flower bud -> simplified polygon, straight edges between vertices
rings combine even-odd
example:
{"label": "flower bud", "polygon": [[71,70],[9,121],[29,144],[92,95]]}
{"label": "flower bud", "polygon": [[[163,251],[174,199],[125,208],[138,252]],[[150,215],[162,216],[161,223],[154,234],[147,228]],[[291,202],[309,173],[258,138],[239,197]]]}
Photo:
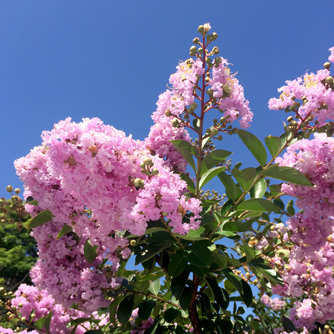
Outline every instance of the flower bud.
{"label": "flower bud", "polygon": [[199,48],[198,51],[199,54],[202,54],[203,50],[203,48]]}
{"label": "flower bud", "polygon": [[143,163],[141,163],[140,166],[140,168],[144,169],[145,168],[145,164]]}
{"label": "flower bud", "polygon": [[190,109],[195,110],[197,107],[198,106],[196,102],[193,102],[192,104],[191,102]]}
{"label": "flower bud", "polygon": [[172,116],[172,114],[170,110],[168,110],[165,112],[165,116],[168,117]]}
{"label": "flower bud", "polygon": [[202,25],[200,25],[197,30],[198,32],[202,34],[204,31],[204,26]]}
{"label": "flower bud", "polygon": [[210,23],[205,23],[203,26],[204,33],[206,34],[210,31],[211,27]]}
{"label": "flower bud", "polygon": [[153,163],[151,159],[149,158],[145,158],[143,162],[146,166],[153,166]]}
{"label": "flower bud", "polygon": [[193,43],[195,44],[199,44],[200,42],[199,38],[197,37],[193,39]]}
{"label": "flower bud", "polygon": [[137,188],[141,188],[142,180],[140,178],[136,178],[134,181],[134,186]]}
{"label": "flower bud", "polygon": [[287,122],[290,122],[294,120],[295,119],[291,116],[290,116],[287,118]]}
{"label": "flower bud", "polygon": [[326,83],[331,84],[333,84],[334,81],[332,76],[328,76],[326,79]]}
{"label": "flower bud", "polygon": [[329,62],[325,62],[323,65],[324,68],[328,70],[330,69],[331,65],[331,63]]}
{"label": "flower bud", "polygon": [[212,98],[213,96],[213,90],[211,89],[209,89],[205,92]]}
{"label": "flower bud", "polygon": [[158,175],[159,174],[159,170],[157,168],[153,168],[152,171],[152,175]]}
{"label": "flower bud", "polygon": [[130,241],[130,245],[133,246],[137,245],[136,244],[136,239],[135,241],[134,239]]}
{"label": "flower bud", "polygon": [[195,46],[191,46],[189,52],[190,56],[195,56],[197,51],[197,47]]}
{"label": "flower bud", "polygon": [[12,191],[13,193],[13,187],[10,185],[9,184],[6,188],[7,192],[11,193]]}
{"label": "flower bud", "polygon": [[218,137],[217,135],[217,140],[221,141],[223,138],[220,134]]}
{"label": "flower bud", "polygon": [[216,40],[218,38],[218,34],[215,32],[213,32],[212,35],[212,41]]}
{"label": "flower bud", "polygon": [[219,49],[216,45],[212,50],[212,54],[216,55],[219,54]]}
{"label": "flower bud", "polygon": [[22,191],[18,188],[14,188],[16,189],[14,190],[16,194],[20,194],[21,192]]}
{"label": "flower bud", "polygon": [[178,127],[179,126],[179,122],[175,117],[171,122],[172,126],[174,127]]}
{"label": "flower bud", "polygon": [[218,130],[216,128],[212,128],[214,129],[211,129],[211,134],[214,136],[218,134]]}

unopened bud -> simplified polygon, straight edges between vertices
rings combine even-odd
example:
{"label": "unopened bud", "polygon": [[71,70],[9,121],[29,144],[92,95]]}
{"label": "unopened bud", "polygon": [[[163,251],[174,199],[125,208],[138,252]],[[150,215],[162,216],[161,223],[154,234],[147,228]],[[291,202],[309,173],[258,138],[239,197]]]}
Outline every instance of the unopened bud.
{"label": "unopened bud", "polygon": [[195,44],[199,44],[200,42],[199,38],[197,37],[193,39],[193,43]]}
{"label": "unopened bud", "polygon": [[323,65],[324,68],[328,70],[330,69],[331,65],[331,63],[329,62],[325,62]]}
{"label": "unopened bud", "polygon": [[211,89],[209,89],[205,92],[211,97],[213,97],[213,90]]}
{"label": "unopened bud", "polygon": [[21,192],[22,191],[18,188],[14,188],[16,189],[14,190],[16,194],[20,194]]}
{"label": "unopened bud", "polygon": [[170,110],[168,110],[165,112],[165,116],[168,117],[172,116],[172,114]]}
{"label": "unopened bud", "polygon": [[290,116],[287,118],[287,122],[290,122],[294,120],[295,119],[291,116]]}
{"label": "unopened bud", "polygon": [[200,25],[197,30],[200,34],[204,33],[204,26],[202,25]]}
{"label": "unopened bud", "polygon": [[140,178],[136,178],[134,181],[134,184],[136,188],[140,188],[142,183],[142,180]]}
{"label": "unopened bud", "polygon": [[179,123],[179,121],[178,120],[174,118],[171,122],[171,123],[173,127],[178,127]]}
{"label": "unopened bud", "polygon": [[202,54],[203,50],[203,48],[199,48],[198,51],[199,54]]}
{"label": "unopened bud", "polygon": [[153,168],[152,171],[152,175],[158,175],[159,174],[159,170],[157,168]]}
{"label": "unopened bud", "polygon": [[212,41],[216,40],[218,38],[218,34],[215,32],[213,32],[212,35]]}
{"label": "unopened bud", "polygon": [[189,52],[190,56],[195,56],[197,51],[197,47],[195,46],[191,46]]}
{"label": "unopened bud", "polygon": [[223,138],[220,134],[218,137],[217,135],[217,140],[221,141]]}
{"label": "unopened bud", "polygon": [[331,84],[333,84],[334,81],[332,76],[328,76],[326,79],[326,83]]}
{"label": "unopened bud", "polygon": [[219,49],[216,45],[212,50],[212,54],[216,55],[219,54]]}
{"label": "unopened bud", "polygon": [[12,191],[13,193],[13,187],[10,185],[9,184],[6,188],[7,192],[11,193]]}
{"label": "unopened bud", "polygon": [[153,164],[152,159],[148,158],[145,158],[143,162],[145,165],[149,166],[153,166]]}
{"label": "unopened bud", "polygon": [[214,136],[218,134],[218,130],[216,128],[212,128],[214,129],[211,129],[211,134]]}
{"label": "unopened bud", "polygon": [[190,109],[195,110],[197,107],[198,106],[196,102],[193,102],[192,104],[191,102]]}
{"label": "unopened bud", "polygon": [[130,241],[130,245],[133,246],[137,245],[136,244],[136,239],[135,241],[134,239]]}

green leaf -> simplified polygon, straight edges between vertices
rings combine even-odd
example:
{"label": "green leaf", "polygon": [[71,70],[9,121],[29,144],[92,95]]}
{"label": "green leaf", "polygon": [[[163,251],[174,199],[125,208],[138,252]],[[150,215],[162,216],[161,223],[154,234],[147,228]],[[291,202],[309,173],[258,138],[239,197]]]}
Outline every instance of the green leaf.
{"label": "green leaf", "polygon": [[295,210],[293,204],[294,206],[293,200],[289,200],[286,207],[286,210],[290,216],[294,216],[295,214]]}
{"label": "green leaf", "polygon": [[183,252],[179,252],[171,256],[171,261],[169,262],[168,269],[168,274],[172,277],[176,277],[181,274],[184,270],[187,264],[187,262],[185,256]]}
{"label": "green leaf", "polygon": [[134,295],[129,295],[125,297],[119,305],[119,307],[117,311],[117,317],[120,323],[124,325],[128,322],[132,313],[134,305]]}
{"label": "green leaf", "polygon": [[115,323],[116,319],[116,315],[119,303],[121,299],[121,297],[120,296],[114,299],[113,299],[109,306],[109,318],[111,323]]}
{"label": "green leaf", "polygon": [[265,138],[265,142],[267,146],[269,151],[273,158],[276,158],[279,152],[285,143],[283,139],[282,141],[282,138],[274,136],[269,135],[269,136]]}
{"label": "green leaf", "polygon": [[31,219],[30,220],[27,224],[27,228],[33,228],[44,225],[46,223],[53,220],[51,219],[54,217],[56,217],[48,210],[44,210]]}
{"label": "green leaf", "polygon": [[248,262],[252,261],[255,257],[255,250],[253,249],[249,246],[248,245],[244,240],[243,242],[243,248],[245,252],[247,261]]}
{"label": "green leaf", "polygon": [[194,170],[195,172],[196,170],[195,164],[193,158],[194,151],[194,147],[188,142],[184,140],[172,140],[171,142],[175,148],[185,159]]}
{"label": "green leaf", "polygon": [[172,293],[176,298],[177,299],[179,299],[186,285],[188,278],[189,274],[189,270],[185,270],[182,274],[172,279],[171,285],[171,289]]}
{"label": "green leaf", "polygon": [[225,187],[225,191],[227,196],[235,202],[242,194],[242,192],[240,188],[236,186],[231,176],[226,174],[225,172],[221,172],[218,176],[221,181]]}
{"label": "green leaf", "polygon": [[174,308],[170,308],[165,312],[164,317],[165,321],[169,323],[175,322],[174,321],[180,313],[179,310],[178,310]]}
{"label": "green leaf", "polygon": [[298,185],[311,186],[312,186],[312,184],[302,173],[295,169],[291,167],[283,166],[279,166],[278,164],[274,164],[267,169],[263,171],[263,175],[269,177],[296,184]]}
{"label": "green leaf", "polygon": [[234,274],[233,273],[231,269],[224,269],[223,272],[228,280],[234,285],[240,294],[247,307],[250,307],[252,303],[253,296],[252,291],[249,285],[242,279],[238,276]]}
{"label": "green leaf", "polygon": [[155,233],[151,236],[146,239],[147,243],[147,244],[146,248],[142,249],[140,253],[136,256],[135,264],[137,265],[148,260],[166,248],[170,245],[175,241],[173,237],[171,236],[169,232],[165,232],[161,231]]}
{"label": "green leaf", "polygon": [[260,273],[267,278],[267,279],[271,284],[276,285],[280,284],[281,286],[283,283],[283,281],[281,277],[277,271],[266,264],[266,263],[262,258],[258,258],[253,261],[248,263],[251,268],[252,266],[252,270],[254,269]]}
{"label": "green leaf", "polygon": [[92,246],[92,245],[89,239],[87,239],[85,244],[84,247],[84,253],[85,259],[86,259],[88,263],[93,263],[97,256],[98,255],[96,251],[97,246]]}
{"label": "green leaf", "polygon": [[35,326],[38,330],[42,330],[44,326],[45,321],[45,317],[43,317],[39,319],[34,322],[34,328]]}
{"label": "green leaf", "polygon": [[238,183],[240,186],[244,191],[248,191],[251,185],[255,179],[257,175],[257,172],[255,168],[250,167],[243,170],[239,170],[234,168],[232,171],[233,176],[235,177],[238,182]]}
{"label": "green leaf", "polygon": [[201,240],[193,243],[189,248],[190,252],[188,255],[188,261],[194,265],[200,267],[209,267],[212,261],[212,256],[211,251],[207,248],[213,245],[212,244],[209,240]]}
{"label": "green leaf", "polygon": [[151,313],[153,309],[156,304],[156,302],[152,300],[148,300],[144,302],[139,306],[138,315],[142,320],[147,320],[151,314]]}
{"label": "green leaf", "polygon": [[85,334],[102,334],[104,333],[100,330],[89,330],[85,332],[83,333]]}
{"label": "green leaf", "polygon": [[180,305],[182,309],[187,310],[189,309],[193,293],[193,289],[192,288],[187,286],[188,287],[185,287],[180,297]]}
{"label": "green leaf", "polygon": [[226,310],[229,304],[229,296],[226,290],[218,286],[218,284],[215,278],[211,276],[210,276],[205,277],[205,278],[209,285],[215,297],[215,299],[219,306],[224,310]]}
{"label": "green leaf", "polygon": [[250,191],[250,196],[253,198],[262,198],[264,195],[267,188],[267,183],[265,179],[260,179],[262,180],[258,181]]}
{"label": "green leaf", "polygon": [[219,149],[210,152],[205,156],[202,162],[201,174],[212,168],[213,167],[217,166],[220,162],[225,160],[232,152],[227,151]]}
{"label": "green leaf", "polygon": [[57,239],[59,239],[64,235],[72,231],[72,227],[66,224],[64,224],[62,228],[58,234],[57,237]]}
{"label": "green leaf", "polygon": [[249,199],[242,202],[237,206],[237,210],[257,211],[266,212],[280,212],[280,208],[278,207],[270,201],[265,199],[259,198],[252,198],[254,199]]}
{"label": "green leaf", "polygon": [[240,138],[251,152],[256,159],[260,164],[263,167],[266,163],[267,159],[267,155],[266,150],[261,141],[254,135],[249,132],[244,130],[238,129],[238,134]]}
{"label": "green leaf", "polygon": [[160,287],[160,279],[158,279],[154,280],[154,281],[150,283],[149,290],[152,294],[157,295],[159,293]]}
{"label": "green leaf", "polygon": [[45,328],[48,333],[50,329],[50,325],[52,316],[52,311],[50,311],[48,315],[45,317],[44,328]]}
{"label": "green leaf", "polygon": [[38,204],[37,200],[34,200],[32,196],[28,196],[26,199],[26,202],[24,203],[31,205],[38,206]]}
{"label": "green leaf", "polygon": [[296,327],[295,326],[292,322],[291,320],[284,316],[283,315],[281,319],[284,330],[289,333],[292,332],[296,331]]}
{"label": "green leaf", "polygon": [[190,192],[195,193],[195,186],[194,182],[187,174],[181,173],[180,175],[181,179],[187,183],[187,188]]}
{"label": "green leaf", "polygon": [[224,166],[220,166],[222,167],[216,167],[206,171],[202,176],[199,183],[199,187],[200,189],[207,183],[212,179],[219,174],[224,170],[227,168]]}

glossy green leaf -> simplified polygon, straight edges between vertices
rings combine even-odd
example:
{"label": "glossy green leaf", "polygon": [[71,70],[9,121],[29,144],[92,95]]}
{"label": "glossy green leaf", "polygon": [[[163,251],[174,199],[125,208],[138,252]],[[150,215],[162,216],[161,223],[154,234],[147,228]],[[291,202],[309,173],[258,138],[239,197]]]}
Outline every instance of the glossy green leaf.
{"label": "glossy green leaf", "polygon": [[265,138],[265,142],[267,146],[269,151],[273,158],[276,158],[279,152],[283,146],[285,142],[282,138],[274,136],[269,135],[269,136]]}
{"label": "glossy green leaf", "polygon": [[267,159],[267,155],[266,150],[261,141],[254,135],[249,132],[244,130],[238,129],[238,134],[240,138],[244,143],[256,159],[260,164],[263,167],[266,163]]}
{"label": "glossy green leaf", "polygon": [[232,152],[231,152],[224,150],[219,149],[210,152],[205,156],[202,162],[202,165],[201,172],[204,173],[211,168],[216,166],[227,158]]}
{"label": "glossy green leaf", "polygon": [[296,327],[295,326],[292,322],[291,320],[284,316],[283,315],[281,319],[284,330],[289,333],[292,332],[296,331]]}
{"label": "glossy green leaf", "polygon": [[93,263],[97,256],[98,255],[96,251],[97,246],[92,246],[92,245],[89,239],[87,239],[84,246],[84,253],[85,259],[86,259],[88,263]]}
{"label": "glossy green leaf", "polygon": [[257,172],[255,168],[250,167],[243,170],[233,169],[232,172],[233,175],[236,179],[241,188],[245,191],[248,191],[251,185],[254,181],[257,175]]}
{"label": "glossy green leaf", "polygon": [[156,304],[156,302],[152,300],[148,300],[144,302],[139,306],[138,315],[142,320],[147,320],[150,316],[153,309]]}
{"label": "glossy green leaf", "polygon": [[183,291],[181,295],[179,300],[181,308],[185,310],[188,310],[190,306],[191,301],[193,293],[193,289],[191,287],[187,286],[186,286]]}
{"label": "glossy green leaf", "polygon": [[34,328],[35,326],[38,330],[42,330],[44,326],[45,321],[45,317],[42,317],[40,318],[34,322]]}
{"label": "glossy green leaf", "polygon": [[181,173],[180,178],[181,176],[181,179],[187,183],[187,188],[190,192],[195,193],[195,186],[194,182],[187,174]]}
{"label": "glossy green leaf", "polygon": [[171,260],[168,267],[168,274],[172,277],[176,277],[182,273],[185,270],[187,263],[185,256],[183,252],[181,252],[174,254],[171,258]]}
{"label": "glossy green leaf", "polygon": [[224,310],[226,310],[229,304],[229,296],[226,290],[218,286],[218,284],[215,278],[211,276],[210,276],[205,277],[205,278],[213,293],[216,301],[220,307]]}
{"label": "glossy green leaf", "polygon": [[83,333],[85,334],[102,334],[104,333],[100,330],[89,330],[85,332]]}
{"label": "glossy green leaf", "polygon": [[160,287],[160,279],[157,279],[152,282],[150,282],[149,290],[152,294],[157,295],[159,293]]}
{"label": "glossy green leaf", "polygon": [[209,267],[212,261],[212,255],[210,250],[208,248],[213,244],[208,240],[201,240],[193,243],[189,248],[190,252],[188,255],[188,261],[192,264],[199,267]]}
{"label": "glossy green leaf", "polygon": [[48,315],[45,317],[44,328],[45,328],[48,333],[50,329],[50,325],[53,312],[51,310]]}
{"label": "glossy green leaf", "polygon": [[116,315],[119,303],[121,299],[120,295],[119,297],[114,298],[111,302],[109,306],[109,318],[112,324],[116,322]]}
{"label": "glossy green leaf", "polygon": [[200,189],[212,179],[226,169],[225,165],[220,167],[216,167],[206,171],[202,176],[199,183],[199,187]]}
{"label": "glossy green leaf", "polygon": [[295,212],[293,200],[289,200],[286,206],[286,210],[290,216],[294,216],[295,214]]}
{"label": "glossy green leaf", "polygon": [[188,142],[184,140],[172,140],[171,142],[175,148],[185,159],[194,170],[195,172],[196,170],[195,164],[193,158],[194,151],[194,147]]}
{"label": "glossy green leaf", "polygon": [[265,179],[260,179],[262,180],[258,181],[250,191],[250,196],[253,198],[262,198],[264,195],[266,191],[267,187],[267,183]]}
{"label": "glossy green leaf", "polygon": [[119,305],[119,307],[117,311],[117,318],[121,324],[125,325],[129,320],[133,310],[134,306],[134,295],[129,295],[125,297]]}
{"label": "glossy green leaf", "polygon": [[226,174],[225,172],[221,172],[218,176],[220,180],[223,184],[225,187],[225,191],[227,196],[235,202],[242,194],[242,192],[240,188],[236,186],[231,176]]}
{"label": "glossy green leaf", "polygon": [[271,166],[267,169],[263,171],[263,175],[269,177],[296,184],[298,185],[311,186],[312,186],[312,184],[302,173],[295,169],[291,167],[284,166],[280,166],[277,164]]}
{"label": "glossy green leaf", "polygon": [[40,212],[27,223],[27,228],[33,228],[44,225],[46,223],[52,220],[54,216],[49,210],[45,210],[41,212]]}
{"label": "glossy green leaf", "polygon": [[250,307],[252,303],[253,296],[252,291],[249,285],[241,278],[233,273],[231,269],[224,269],[223,272],[228,280],[234,285],[240,294],[247,307]]}
{"label": "glossy green leaf", "polygon": [[254,199],[249,199],[242,202],[237,206],[237,210],[260,211],[263,212],[280,212],[280,208],[278,207],[270,201],[265,199],[259,198],[252,198]]}
{"label": "glossy green leaf", "polygon": [[161,231],[155,233],[151,236],[147,238],[147,244],[145,248],[141,250],[141,251],[136,257],[135,264],[137,265],[148,260],[169,246],[175,241],[173,237],[171,236],[169,232],[165,232]]}
{"label": "glossy green leaf", "polygon": [[72,231],[72,227],[66,224],[64,224],[62,228],[58,234],[57,237],[57,239],[59,239],[64,235]]}
{"label": "glossy green leaf", "polygon": [[171,288],[172,294],[177,298],[175,299],[179,299],[186,285],[188,279],[189,273],[188,269],[187,271],[186,269],[182,274],[172,279],[171,284]]}
{"label": "glossy green leaf", "polygon": [[165,322],[166,321],[170,323],[174,322],[174,321],[180,313],[178,309],[172,308],[168,308],[164,315]]}

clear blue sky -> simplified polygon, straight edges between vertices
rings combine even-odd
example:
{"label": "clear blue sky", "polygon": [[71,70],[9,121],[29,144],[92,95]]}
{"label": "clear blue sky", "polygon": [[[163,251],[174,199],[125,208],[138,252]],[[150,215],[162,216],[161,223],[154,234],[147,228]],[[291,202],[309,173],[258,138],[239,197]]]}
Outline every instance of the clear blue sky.
{"label": "clear blue sky", "polygon": [[[236,0],[202,1],[196,0],[106,1],[38,0],[30,1],[2,0],[0,4],[0,111],[1,119],[0,144],[1,161],[0,196],[6,196],[5,186],[10,183],[15,187],[22,185],[15,175],[13,161],[29,152],[31,148],[41,143],[40,135],[43,130],[52,128],[54,123],[69,116],[78,122],[81,118],[95,116],[138,139],[145,138],[152,124],[151,117],[159,94],[165,90],[169,75],[173,72],[179,60],[188,58],[188,51],[199,24],[210,22],[213,29],[220,35],[216,43],[220,48],[221,54],[233,64],[232,70],[238,73],[238,78],[245,88],[245,94],[254,113],[253,125],[249,130],[263,139],[267,134],[278,135],[282,132],[282,122],[287,114],[267,110],[267,102],[270,97],[277,96],[277,88],[283,85],[286,79],[293,79],[308,70],[315,71],[327,60],[329,47],[334,46],[334,0],[313,1],[299,0]],[[239,140],[236,136],[234,146],[228,141],[222,143],[223,148],[233,150],[237,159],[244,155]]]}

